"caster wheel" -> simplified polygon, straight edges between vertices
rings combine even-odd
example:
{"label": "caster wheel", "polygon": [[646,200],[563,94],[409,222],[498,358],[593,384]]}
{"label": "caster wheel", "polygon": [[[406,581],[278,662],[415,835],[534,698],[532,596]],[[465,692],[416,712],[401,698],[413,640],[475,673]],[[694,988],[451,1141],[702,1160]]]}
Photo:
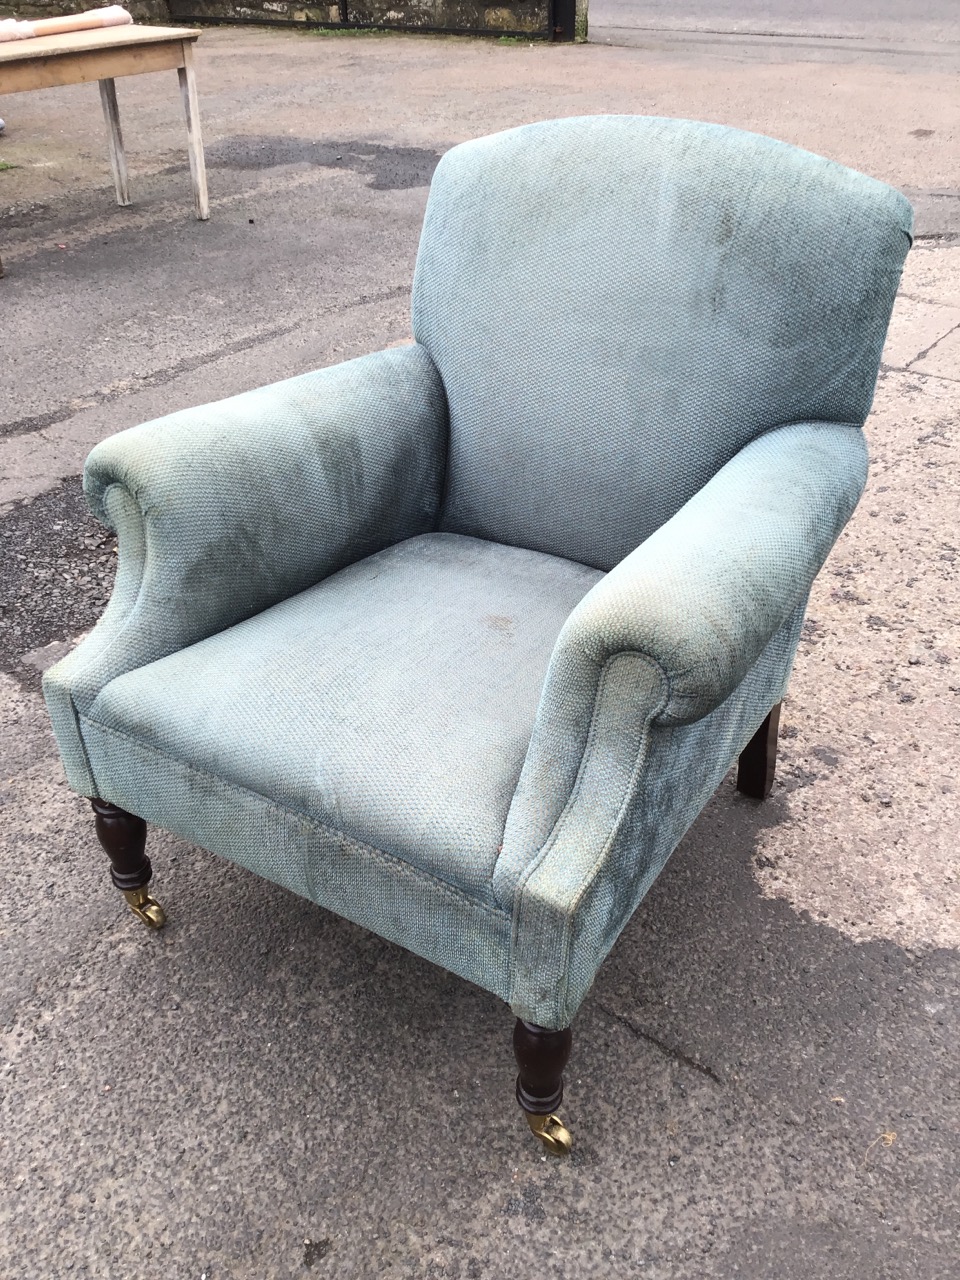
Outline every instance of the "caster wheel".
{"label": "caster wheel", "polygon": [[557,1115],[535,1115],[526,1113],[528,1123],[532,1131],[540,1140],[548,1153],[557,1156],[569,1155],[572,1148],[572,1136]]}
{"label": "caster wheel", "polygon": [[166,922],[165,912],[159,902],[148,893],[146,887],[138,889],[124,891],[124,896],[130,909],[137,918],[149,928],[157,930],[161,929]]}

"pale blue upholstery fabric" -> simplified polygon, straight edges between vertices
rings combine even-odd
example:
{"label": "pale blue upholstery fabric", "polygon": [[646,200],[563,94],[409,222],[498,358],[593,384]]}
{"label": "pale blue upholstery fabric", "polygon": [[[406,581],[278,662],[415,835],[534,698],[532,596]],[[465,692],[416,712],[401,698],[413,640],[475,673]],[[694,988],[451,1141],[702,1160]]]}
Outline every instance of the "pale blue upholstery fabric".
{"label": "pale blue upholstery fabric", "polygon": [[319,584],[227,630],[111,681],[89,710],[89,721],[128,736],[205,773],[261,795],[491,902],[493,873],[507,817],[533,729],[543,678],[558,634],[571,611],[602,575],[567,560],[451,534],[433,533],[403,541],[334,574]]}
{"label": "pale blue upholstery fabric", "polygon": [[92,773],[74,720],[113,678],[203,639],[396,541],[435,528],[446,455],[446,405],[436,372],[427,354],[415,347],[381,353],[124,431],[97,446],[87,460],[83,482],[93,511],[119,533],[120,557],[115,591],[100,624],[84,643],[46,675],[44,689],[70,783],[83,794],[95,794]]}
{"label": "pale blue upholstery fabric", "polygon": [[[414,334],[436,361],[450,404],[452,469],[440,527],[557,554],[608,570],[658,528],[748,441],[777,424],[809,420],[863,422],[870,407],[879,359],[912,223],[911,207],[899,191],[770,138],[683,120],[585,116],[533,125],[453,148],[436,168],[413,287]],[[543,423],[550,422],[549,449],[543,447]]]}
{"label": "pale blue upholstery fabric", "polygon": [[865,477],[864,421],[911,227],[909,204],[888,186],[769,139],[693,122],[601,116],[527,127],[455,148],[440,164],[429,201],[414,287],[415,344],[126,431],[93,450],[84,481],[93,506],[121,535],[117,590],[99,626],[44,682],[70,784],[115,803],[323,904],[498,994],[522,1017],[552,1027],[570,1022],[606,953],[690,823],[787,684],[810,585],[858,499]]}

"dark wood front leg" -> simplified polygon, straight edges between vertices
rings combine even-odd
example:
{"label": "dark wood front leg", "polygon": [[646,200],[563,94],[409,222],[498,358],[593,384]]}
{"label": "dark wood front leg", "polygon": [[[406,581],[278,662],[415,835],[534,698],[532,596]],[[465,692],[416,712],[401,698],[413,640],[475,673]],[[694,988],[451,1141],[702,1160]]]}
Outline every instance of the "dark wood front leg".
{"label": "dark wood front leg", "polygon": [[516,1096],[532,1130],[540,1139],[548,1151],[557,1155],[568,1154],[572,1144],[570,1135],[555,1113],[563,1098],[563,1082],[562,1073],[570,1054],[572,1043],[571,1029],[553,1030],[518,1019],[514,1028],[513,1044],[519,1071],[516,1087]]}
{"label": "dark wood front leg", "polygon": [[152,866],[145,852],[146,834],[146,824],[143,819],[101,799],[93,799],[91,803],[94,811],[97,836],[111,863],[111,878],[115,886],[122,891],[133,890],[147,886],[152,876]]}
{"label": "dark wood front leg", "polygon": [[111,863],[111,878],[115,886],[122,891],[130,908],[142,922],[155,929],[161,928],[166,921],[162,906],[146,891],[153,874],[151,864],[145,852],[146,824],[143,819],[101,799],[93,799],[91,803],[94,811],[97,836]]}
{"label": "dark wood front leg", "polygon": [[753,798],[763,799],[769,796],[773,787],[777,757],[778,733],[782,703],[778,702],[771,710],[753,737],[739,756],[737,790]]}

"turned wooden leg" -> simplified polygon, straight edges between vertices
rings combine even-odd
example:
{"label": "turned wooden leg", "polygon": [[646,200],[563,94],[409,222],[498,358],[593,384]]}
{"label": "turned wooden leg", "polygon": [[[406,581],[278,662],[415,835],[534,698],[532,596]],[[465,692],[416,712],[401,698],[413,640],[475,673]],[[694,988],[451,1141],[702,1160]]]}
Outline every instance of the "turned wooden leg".
{"label": "turned wooden leg", "polygon": [[572,1143],[571,1136],[555,1113],[563,1097],[563,1070],[571,1051],[572,1035],[571,1029],[553,1030],[518,1019],[514,1028],[513,1044],[519,1071],[516,1088],[516,1096],[532,1130],[551,1154],[564,1155],[570,1152]]}
{"label": "turned wooden leg", "polygon": [[91,803],[94,811],[97,836],[111,863],[111,878],[115,886],[122,891],[131,910],[144,923],[155,930],[161,928],[165,922],[165,914],[161,906],[146,890],[152,876],[151,864],[145,852],[146,824],[142,819],[100,799],[93,799]]}
{"label": "turned wooden leg", "polygon": [[771,794],[776,768],[778,732],[782,702],[778,702],[770,711],[758,730],[739,756],[737,790],[744,794],[757,799],[763,799]]}

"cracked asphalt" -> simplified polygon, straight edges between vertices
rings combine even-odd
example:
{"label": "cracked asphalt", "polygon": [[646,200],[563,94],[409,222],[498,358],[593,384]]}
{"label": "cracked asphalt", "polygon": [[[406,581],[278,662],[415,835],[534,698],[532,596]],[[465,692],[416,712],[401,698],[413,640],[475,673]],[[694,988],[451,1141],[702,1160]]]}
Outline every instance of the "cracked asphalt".
{"label": "cracked asphalt", "polygon": [[[322,39],[293,32],[211,29],[199,39],[198,74],[213,205],[209,224],[194,222],[173,75],[136,76],[118,84],[134,206],[116,209],[92,85],[6,98],[0,181],[0,352],[0,941],[0,1276],[212,1280],[543,1276],[701,1280],[953,1280],[960,1272],[960,1061],[957,740],[960,676],[958,405],[960,401],[960,105],[949,47],[903,59],[760,57],[751,41],[549,48],[416,37]],[[784,716],[777,787],[764,805],[737,796],[729,777],[679,848],[613,951],[577,1021],[564,1110],[576,1147],[566,1163],[542,1158],[514,1107],[510,1013],[491,996],[235,867],[157,831],[149,843],[170,925],[156,937],[137,926],[110,886],[85,804],[66,789],[38,688],[39,670],[96,620],[113,581],[114,541],[85,511],[77,477],[91,445],[124,426],[407,339],[409,286],[429,174],[451,143],[528,120],[602,110],[708,118],[780,136],[904,187],[917,203],[918,223],[868,428],[873,463],[868,492],[817,583]]]}

